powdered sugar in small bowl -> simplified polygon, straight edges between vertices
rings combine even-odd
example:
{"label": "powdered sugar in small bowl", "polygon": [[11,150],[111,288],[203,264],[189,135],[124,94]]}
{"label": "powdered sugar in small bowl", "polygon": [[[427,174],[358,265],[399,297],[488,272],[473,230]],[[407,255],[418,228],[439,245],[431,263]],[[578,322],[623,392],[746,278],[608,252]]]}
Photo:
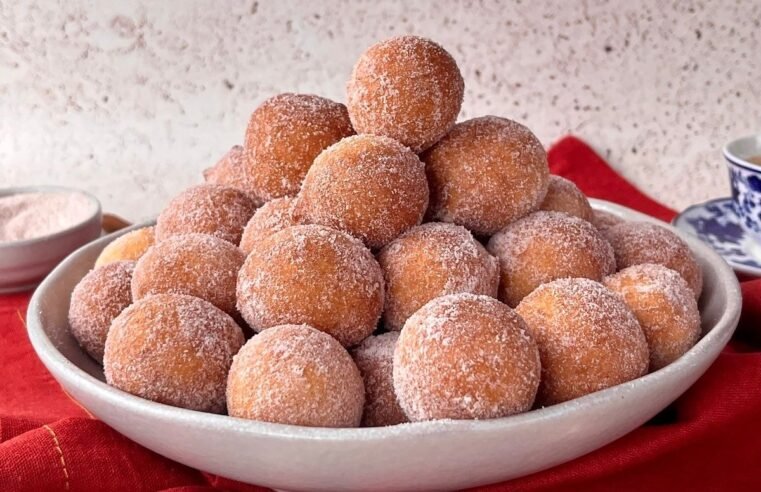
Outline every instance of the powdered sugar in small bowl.
{"label": "powdered sugar in small bowl", "polygon": [[74,250],[98,237],[101,232],[101,205],[94,196],[76,189],[54,186],[31,186],[0,189],[0,293],[17,292],[33,288],[62,260]]}

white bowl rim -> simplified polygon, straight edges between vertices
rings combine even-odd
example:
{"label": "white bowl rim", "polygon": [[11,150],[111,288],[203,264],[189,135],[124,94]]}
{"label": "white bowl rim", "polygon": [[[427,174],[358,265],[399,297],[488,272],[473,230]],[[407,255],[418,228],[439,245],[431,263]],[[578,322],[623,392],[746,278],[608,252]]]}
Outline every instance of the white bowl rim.
{"label": "white bowl rim", "polygon": [[25,247],[44,242],[53,241],[71,233],[76,230],[88,224],[95,218],[102,214],[102,207],[100,201],[92,194],[85,190],[77,188],[55,185],[34,185],[32,186],[24,186],[4,188],[0,188],[0,197],[10,196],[29,193],[77,193],[84,196],[95,206],[93,212],[82,220],[66,228],[48,235],[22,240],[4,242],[0,243],[0,254],[6,248]]}
{"label": "white bowl rim", "polygon": [[[628,214],[635,221],[655,222],[674,231],[716,266],[721,290],[728,292],[726,309],[710,330],[683,356],[668,366],[631,381],[562,403],[503,418],[480,420],[442,420],[408,423],[385,427],[359,428],[335,428],[309,427],[263,422],[190,410],[150,401],[119,390],[95,378],[68,360],[53,344],[47,336],[37,315],[41,308],[38,292],[55,279],[55,274],[73,260],[76,251],[60,264],[42,283],[31,299],[27,314],[28,336],[38,355],[47,367],[56,366],[54,373],[67,374],[88,392],[97,393],[110,404],[121,406],[127,411],[158,419],[168,419],[196,428],[202,419],[204,427],[222,429],[257,436],[265,435],[279,439],[312,440],[339,442],[368,442],[402,436],[407,437],[431,433],[454,432],[494,432],[521,425],[528,420],[535,422],[566,417],[569,412],[583,412],[588,405],[599,404],[653,378],[674,375],[687,367],[713,344],[714,340],[734,331],[741,312],[741,291],[735,274],[722,258],[709,247],[697,239],[689,237],[668,224],[626,207],[599,199],[589,199],[595,209],[610,212],[616,215]],[[129,229],[145,228],[146,224],[137,224]],[[120,231],[107,237],[119,235],[126,231]]]}
{"label": "white bowl rim", "polygon": [[[755,140],[761,144],[761,134],[751,134],[733,140],[725,145],[722,149],[723,155],[730,164],[748,169],[749,170],[761,173],[761,165],[756,164],[749,161],[745,158],[739,156],[733,152],[730,148],[738,144],[739,142],[747,140]],[[761,149],[758,150],[761,154]]]}

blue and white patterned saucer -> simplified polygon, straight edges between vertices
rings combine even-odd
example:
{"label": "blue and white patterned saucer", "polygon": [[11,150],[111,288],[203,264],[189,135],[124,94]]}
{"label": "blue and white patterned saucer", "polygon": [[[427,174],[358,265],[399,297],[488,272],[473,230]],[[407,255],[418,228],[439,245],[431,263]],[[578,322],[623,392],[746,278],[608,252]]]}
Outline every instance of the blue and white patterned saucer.
{"label": "blue and white patterned saucer", "polygon": [[718,253],[732,266],[735,271],[754,276],[761,276],[761,244],[753,240],[741,225],[741,218],[736,214],[733,203],[732,198],[722,198],[691,206],[679,214],[673,221],[673,225],[682,231],[692,234],[711,246]]}

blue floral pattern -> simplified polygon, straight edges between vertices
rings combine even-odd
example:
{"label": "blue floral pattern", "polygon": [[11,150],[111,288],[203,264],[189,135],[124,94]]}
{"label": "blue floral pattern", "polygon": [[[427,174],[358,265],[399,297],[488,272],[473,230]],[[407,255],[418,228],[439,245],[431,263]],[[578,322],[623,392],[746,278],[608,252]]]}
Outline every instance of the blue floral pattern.
{"label": "blue floral pattern", "polygon": [[[708,244],[732,266],[737,270],[748,274],[761,276],[761,245],[754,240],[742,225],[742,220],[735,210],[735,206],[731,198],[724,198],[689,207],[674,220],[674,225],[679,229],[695,236]],[[732,172],[732,180],[736,179]],[[733,186],[733,191],[739,188]],[[749,203],[753,200],[748,198]]]}
{"label": "blue floral pattern", "polygon": [[761,239],[761,173],[730,163],[729,170],[732,188],[733,198],[737,208],[735,211],[740,218],[744,227],[758,238]]}

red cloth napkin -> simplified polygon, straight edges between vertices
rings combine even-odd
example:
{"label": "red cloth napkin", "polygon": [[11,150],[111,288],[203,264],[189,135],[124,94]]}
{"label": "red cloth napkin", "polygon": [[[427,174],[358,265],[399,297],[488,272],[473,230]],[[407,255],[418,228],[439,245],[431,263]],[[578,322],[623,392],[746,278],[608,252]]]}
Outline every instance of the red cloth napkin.
{"label": "red cloth napkin", "polygon": [[[484,491],[595,490],[761,490],[761,347],[761,279],[742,283],[744,302],[741,324],[738,334],[707,373],[679,400],[648,424],[604,448],[569,463],[520,479],[479,489]],[[264,489],[205,474],[173,462],[135,444],[97,420],[64,393],[35,356],[26,336],[23,319],[29,295],[0,296],[0,437],[0,491],[75,490],[173,490],[177,491],[226,490],[255,491]],[[617,175],[611,168],[582,141],[568,136],[550,148],[549,157],[552,171],[574,180],[587,195],[620,203],[668,221],[675,213],[647,197]]]}

